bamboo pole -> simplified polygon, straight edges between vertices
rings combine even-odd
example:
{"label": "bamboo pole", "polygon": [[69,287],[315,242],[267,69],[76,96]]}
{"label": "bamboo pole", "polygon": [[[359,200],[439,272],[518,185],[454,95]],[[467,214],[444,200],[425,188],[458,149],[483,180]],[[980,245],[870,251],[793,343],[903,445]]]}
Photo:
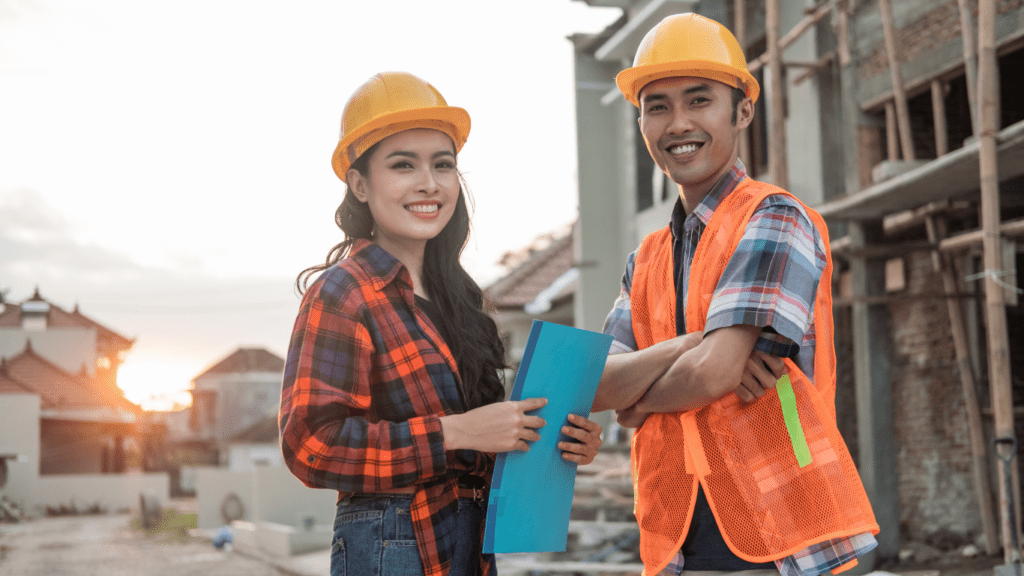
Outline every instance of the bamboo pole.
{"label": "bamboo pole", "polygon": [[769,138],[769,168],[773,184],[784,189],[788,188],[788,163],[787,159],[784,108],[783,70],[779,40],[780,22],[780,0],[766,0],[766,28],[770,73],[769,91],[771,108]]}
{"label": "bamboo pole", "polygon": [[[778,27],[776,30],[776,43],[780,50],[784,50],[794,43],[804,33],[813,25],[830,12],[831,9],[828,2],[820,6],[812,13],[804,18],[799,22],[784,36],[780,38],[778,36]],[[766,52],[748,64],[748,70],[752,73],[771,61],[771,48],[772,44],[769,40]]]}
{"label": "bamboo pole", "polygon": [[852,59],[850,47],[849,31],[848,5],[846,0],[841,0],[837,3],[838,21],[838,46],[837,48],[840,66],[844,67],[849,65]]}
{"label": "bamboo pole", "polygon": [[[955,235],[943,240],[939,244],[939,250],[945,252],[952,252],[964,250],[982,243],[984,239],[984,230],[979,229],[973,231]],[[1020,218],[1003,222],[1000,227],[1001,236],[1024,236],[1024,218]]]}
{"label": "bamboo pole", "polygon": [[[998,73],[995,48],[995,0],[980,0],[978,28],[979,44],[978,75],[979,119],[979,151],[981,198],[981,217],[983,233],[983,259],[985,275],[986,316],[991,398],[997,438],[1014,435],[1014,420],[1007,326],[1003,288],[996,281],[997,275],[1002,269],[1000,225],[1000,205],[996,141],[998,126]],[[1004,482],[1000,482],[1000,505],[1004,558],[1007,564],[1020,556],[1012,544],[1017,527],[1011,525],[1009,511],[1016,507],[1015,489],[1008,492]],[[1018,465],[1016,455],[1012,455],[1011,470],[1016,472]]]}
{"label": "bamboo pole", "polygon": [[887,152],[888,160],[895,161],[899,159],[899,146],[897,134],[897,125],[895,107],[892,101],[887,101],[884,108],[885,113]]}
{"label": "bamboo pole", "polygon": [[[989,464],[983,424],[970,356],[968,340],[960,301],[948,297],[946,301],[951,326],[958,370],[965,402],[972,455],[972,470],[976,496],[980,510],[987,554],[992,555],[998,552],[998,527],[990,493]],[[949,255],[936,250],[932,251],[933,268],[941,275],[945,293],[950,296],[961,292],[953,263]],[[936,246],[946,235],[945,220],[929,214],[925,222],[929,241]]]}
{"label": "bamboo pole", "polygon": [[973,133],[978,134],[977,80],[978,70],[976,47],[974,39],[974,20],[969,0],[958,0],[958,4],[961,24],[965,69],[965,74]]}
{"label": "bamboo pole", "polygon": [[[746,54],[746,0],[734,0],[734,9],[735,19],[733,25],[733,31],[737,41],[742,51]],[[739,156],[742,161],[750,170],[752,166],[752,161],[749,136],[749,133],[745,131],[740,137]]]}
{"label": "bamboo pole", "polygon": [[944,83],[938,79],[933,79],[931,83],[931,93],[933,112],[936,149],[936,157],[944,156],[948,151],[948,137],[944,96]]}
{"label": "bamboo pole", "polygon": [[904,160],[910,161],[915,159],[910,124],[909,113],[903,81],[896,52],[894,27],[892,21],[892,13],[891,0],[879,0],[884,40],[893,88],[893,99],[895,103],[901,148]]}

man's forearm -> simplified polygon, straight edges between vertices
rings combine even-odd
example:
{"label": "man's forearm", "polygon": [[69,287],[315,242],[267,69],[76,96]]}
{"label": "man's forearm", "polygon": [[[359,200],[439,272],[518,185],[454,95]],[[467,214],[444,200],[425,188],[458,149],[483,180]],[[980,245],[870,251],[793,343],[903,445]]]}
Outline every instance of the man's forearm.
{"label": "man's forearm", "polygon": [[678,357],[668,369],[654,381],[637,403],[635,407],[637,411],[649,413],[686,411],[704,407],[731,392],[740,384],[744,369],[761,329],[753,326],[738,325],[717,330]]}
{"label": "man's forearm", "polygon": [[595,412],[610,409],[621,410],[634,405],[641,399],[654,382],[661,378],[680,356],[697,345],[700,341],[701,334],[697,333],[683,336],[664,341],[642,350],[634,352],[613,354],[608,357],[592,410]]}
{"label": "man's forearm", "polygon": [[635,405],[637,411],[648,413],[675,412],[697,409],[714,402],[719,396],[712,396],[717,390],[711,391],[701,377],[702,372],[696,368],[701,359],[701,349],[692,349],[678,358],[660,377],[655,380]]}

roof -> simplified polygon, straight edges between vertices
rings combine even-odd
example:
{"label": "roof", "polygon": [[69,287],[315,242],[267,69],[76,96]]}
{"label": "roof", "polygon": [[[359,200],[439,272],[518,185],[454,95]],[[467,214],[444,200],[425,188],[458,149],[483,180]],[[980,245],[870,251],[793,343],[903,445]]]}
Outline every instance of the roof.
{"label": "roof", "polygon": [[104,387],[94,379],[71,374],[34,352],[29,341],[24,351],[14,357],[0,361],[0,367],[7,378],[35,393],[40,395],[43,408],[73,408],[77,409],[98,408],[110,408],[118,412],[125,410],[136,413],[140,408],[127,400],[124,396]]}
{"label": "roof", "polygon": [[205,369],[192,380],[196,380],[208,374],[219,374],[253,372],[283,372],[285,360],[264,348],[240,348],[220,360]]}
{"label": "roof", "polygon": [[[494,306],[498,309],[510,309],[521,308],[534,301],[546,290],[573,268],[573,233],[570,231],[550,240],[550,244],[542,248],[526,248],[526,257],[514,265],[507,274],[490,285],[485,291]],[[550,294],[549,300],[556,300],[575,292],[576,282],[568,282],[557,290],[556,294]]]}
{"label": "roof", "polygon": [[12,377],[10,374],[5,360],[0,359],[0,394],[37,394],[37,392],[27,385]]}
{"label": "roof", "polygon": [[31,297],[20,304],[8,303],[0,313],[0,327],[12,328],[20,328],[22,324],[22,304],[30,302],[39,302],[48,304],[47,319],[47,328],[96,328],[98,341],[110,343],[121,349],[127,349],[134,345],[135,340],[124,336],[114,331],[83,314],[79,311],[77,303],[72,311],[67,311],[42,297],[37,287]]}
{"label": "roof", "polygon": [[247,428],[228,439],[230,443],[254,444],[259,443],[275,443],[279,442],[279,426],[276,414],[259,419]]}

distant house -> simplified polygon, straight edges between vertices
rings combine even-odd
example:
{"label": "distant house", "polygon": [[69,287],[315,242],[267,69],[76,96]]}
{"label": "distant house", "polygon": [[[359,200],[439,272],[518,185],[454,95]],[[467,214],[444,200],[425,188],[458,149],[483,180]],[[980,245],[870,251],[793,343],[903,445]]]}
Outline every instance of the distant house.
{"label": "distant house", "polygon": [[[501,262],[506,265],[507,273],[484,289],[495,310],[495,319],[506,348],[507,360],[513,368],[517,367],[523,355],[533,319],[570,326],[574,325],[574,299],[577,289],[578,270],[574,266],[574,246],[572,229],[539,236],[530,245],[519,250],[506,253]],[[506,378],[507,389],[511,387],[511,378]]]}
{"label": "distant house", "polygon": [[264,418],[278,413],[284,359],[263,348],[240,348],[210,365],[193,379],[192,404],[189,419],[190,430],[195,438],[222,445],[230,438],[242,432]]}
{"label": "distant house", "polygon": [[95,504],[116,509],[130,504],[141,489],[150,488],[166,491],[166,475],[141,473],[151,441],[149,424],[141,408],[127,400],[116,384],[117,370],[134,341],[106,328],[75,309],[70,312],[42,298],[37,289],[31,298],[19,304],[7,304],[0,313],[0,454],[8,456],[8,481],[4,489],[5,495],[36,510],[53,505]]}
{"label": "distant house", "polygon": [[227,458],[227,467],[233,471],[242,471],[249,470],[257,466],[283,467],[284,463],[279,439],[278,419],[276,413],[256,421],[252,426],[233,436],[226,441]]}
{"label": "distant house", "polygon": [[128,470],[128,453],[140,453],[142,410],[122,395],[108,389],[85,374],[70,374],[35,351],[30,340],[22,352],[10,358],[0,359],[0,377],[13,384],[39,397],[40,441],[39,474],[101,473],[119,473]]}
{"label": "distant house", "polygon": [[42,297],[37,287],[32,296],[22,303],[4,306],[0,314],[0,357],[10,357],[22,351],[30,338],[35,351],[67,372],[75,374],[85,373],[96,384],[118,394],[117,382],[117,371],[136,341],[120,334],[81,313],[77,304],[70,312]]}
{"label": "distant house", "polygon": [[140,452],[142,416],[141,408],[127,400],[116,384],[117,370],[134,341],[115,332],[82,314],[77,307],[70,312],[44,299],[36,288],[33,296],[19,304],[7,305],[0,314],[0,378],[6,382],[0,393],[28,393],[39,397],[40,452],[38,465],[40,474],[107,473],[124,472],[128,467],[128,454]]}

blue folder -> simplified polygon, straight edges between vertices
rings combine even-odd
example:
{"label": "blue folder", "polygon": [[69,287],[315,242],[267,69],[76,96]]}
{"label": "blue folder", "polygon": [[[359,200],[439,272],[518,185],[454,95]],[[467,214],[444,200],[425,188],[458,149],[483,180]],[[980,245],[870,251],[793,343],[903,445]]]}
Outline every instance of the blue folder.
{"label": "blue folder", "polygon": [[565,551],[577,465],[562,458],[557,442],[574,440],[561,432],[569,413],[587,416],[592,405],[612,340],[612,336],[535,320],[509,400],[544,397],[549,403],[533,413],[545,419],[546,425],[539,430],[540,439],[530,445],[529,452],[504,452],[497,455],[488,502],[483,548],[484,553]]}

